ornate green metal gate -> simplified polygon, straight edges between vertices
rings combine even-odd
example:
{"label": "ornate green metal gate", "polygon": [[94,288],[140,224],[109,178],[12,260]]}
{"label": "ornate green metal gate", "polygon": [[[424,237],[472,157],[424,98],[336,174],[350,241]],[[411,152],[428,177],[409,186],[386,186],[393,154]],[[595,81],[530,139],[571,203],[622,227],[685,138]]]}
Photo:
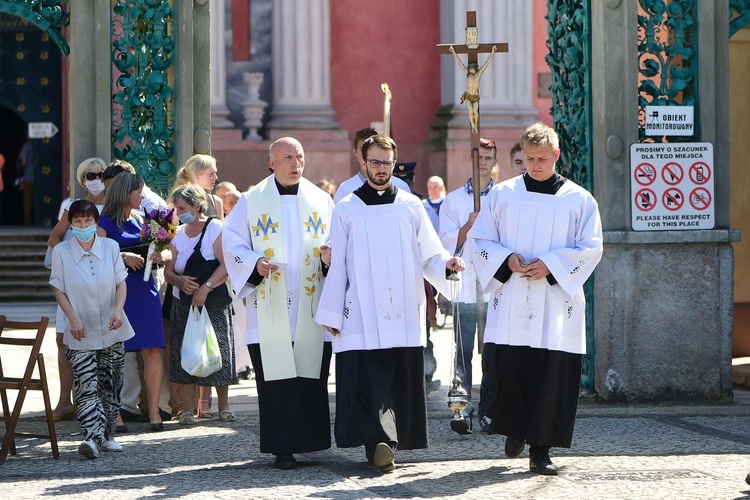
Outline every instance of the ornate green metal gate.
{"label": "ornate green metal gate", "polygon": [[167,197],[176,176],[175,160],[174,87],[173,67],[176,54],[175,25],[174,11],[170,0],[114,0],[113,19],[112,63],[119,73],[115,81],[116,91],[113,96],[113,157],[129,161],[144,178],[147,185],[163,197]]}
{"label": "ornate green metal gate", "polygon": [[[573,0],[548,0],[548,53],[546,60],[551,70],[552,118],[560,140],[561,155],[559,161],[560,173],[593,193],[591,113],[591,62],[590,3]],[[581,385],[589,391],[594,390],[594,354],[593,292],[594,275],[585,284],[587,326],[587,353],[583,361]]]}

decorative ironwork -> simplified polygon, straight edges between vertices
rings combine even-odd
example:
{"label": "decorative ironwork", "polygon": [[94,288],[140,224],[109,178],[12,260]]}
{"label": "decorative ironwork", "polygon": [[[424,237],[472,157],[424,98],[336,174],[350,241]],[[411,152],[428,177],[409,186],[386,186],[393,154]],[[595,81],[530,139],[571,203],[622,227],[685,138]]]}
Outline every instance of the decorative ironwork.
{"label": "decorative ironwork", "polygon": [[[551,70],[551,81],[550,90],[552,97],[551,115],[555,129],[559,135],[561,154],[559,162],[561,174],[593,192],[591,117],[591,49],[590,26],[590,3],[577,0],[547,0],[548,39],[547,44],[549,52],[545,58]],[[593,302],[594,277],[592,276],[584,287],[586,302],[587,353],[583,359],[581,385],[589,391],[594,391],[594,356],[595,352],[593,314]]]}
{"label": "decorative ironwork", "polygon": [[174,15],[170,0],[116,0],[113,10],[113,39],[112,62],[119,74],[115,83],[117,90],[113,96],[113,156],[130,162],[144,178],[148,186],[162,196],[166,197],[175,179],[174,112],[174,93],[170,77],[176,52],[174,32]]}
{"label": "decorative ironwork", "polygon": [[592,151],[590,134],[591,100],[590,78],[591,66],[589,2],[582,2],[575,0],[548,0],[548,9],[547,16],[549,37],[547,43],[549,52],[545,58],[551,70],[551,79],[550,90],[552,97],[551,113],[554,125],[561,142],[561,155],[559,163],[562,174],[589,190],[592,189],[592,173],[590,168],[592,161]]}
{"label": "decorative ironwork", "polygon": [[693,137],[667,136],[660,138],[646,137],[645,132],[646,115],[645,110],[646,105],[657,105],[664,106],[673,105],[696,106],[697,63],[696,36],[696,24],[694,0],[639,0],[638,25],[638,62],[639,74],[638,101],[639,141],[644,142],[681,142],[693,140]]}
{"label": "decorative ironwork", "polygon": [[729,0],[729,37],[733,36],[738,31],[750,23],[750,0]]}
{"label": "decorative ironwork", "polygon": [[33,24],[48,35],[58,47],[64,56],[68,56],[70,52],[70,48],[65,38],[61,33],[61,29],[69,24],[69,13],[66,9],[69,0],[0,0],[0,13],[5,13],[19,17]]}

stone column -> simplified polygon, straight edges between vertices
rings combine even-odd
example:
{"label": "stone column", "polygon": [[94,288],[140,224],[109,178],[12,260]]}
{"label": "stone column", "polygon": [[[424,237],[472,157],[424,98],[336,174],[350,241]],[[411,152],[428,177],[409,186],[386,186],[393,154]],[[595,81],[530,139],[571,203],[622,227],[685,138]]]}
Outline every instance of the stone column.
{"label": "stone column", "polygon": [[[532,3],[527,0],[508,0],[501,2],[490,0],[469,1],[465,0],[441,0],[441,43],[465,43],[466,11],[477,11],[478,43],[508,42],[510,47],[509,53],[497,53],[482,77],[480,88],[480,125],[482,129],[513,128],[523,127],[533,122],[538,114],[532,100],[533,67],[531,35],[532,31]],[[442,106],[439,114],[448,128],[468,128],[468,113],[465,105],[459,104],[461,95],[466,89],[466,76],[451,57],[445,56],[441,58],[441,98]],[[479,66],[483,64],[488,55],[481,54],[479,58]]]}
{"label": "stone column", "polygon": [[213,129],[234,128],[234,124],[228,119],[230,112],[226,104],[226,41],[225,36],[227,31],[225,27],[226,0],[210,0],[210,77],[211,125]]}
{"label": "stone column", "polygon": [[112,112],[111,108],[112,88],[110,72],[111,66],[111,8],[108,2],[92,0],[81,0],[71,5],[71,18],[70,93],[70,145],[71,159],[70,163],[71,197],[81,197],[86,193],[76,181],[76,169],[80,162],[87,158],[97,156],[108,161],[112,155]]}
{"label": "stone column", "polygon": [[269,129],[338,129],[339,125],[335,122],[330,95],[330,41],[329,0],[275,0],[273,4],[273,101],[270,113],[271,119],[267,125]]}
{"label": "stone column", "polygon": [[178,168],[183,165],[187,159],[195,153],[210,154],[211,113],[210,104],[210,77],[205,68],[209,68],[210,54],[210,5],[208,0],[194,0],[196,1],[175,2],[175,10],[180,23],[177,39],[178,55],[175,67],[175,108],[181,110],[175,117],[176,135],[176,154],[175,163]]}

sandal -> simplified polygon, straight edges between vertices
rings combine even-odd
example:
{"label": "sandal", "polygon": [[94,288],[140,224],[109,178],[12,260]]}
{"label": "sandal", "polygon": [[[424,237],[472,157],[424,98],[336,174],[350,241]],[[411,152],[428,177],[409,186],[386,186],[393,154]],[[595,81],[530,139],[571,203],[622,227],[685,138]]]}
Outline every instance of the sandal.
{"label": "sandal", "polygon": [[55,422],[73,420],[76,416],[76,407],[72,407],[60,412],[53,412],[53,419]]}
{"label": "sandal", "polygon": [[224,410],[219,413],[219,417],[221,421],[228,422],[232,422],[236,421],[236,417],[233,411],[229,410]]}
{"label": "sandal", "polygon": [[[198,403],[198,417],[204,419],[214,418],[214,414],[210,411],[210,402],[206,400],[200,400]],[[205,403],[206,405],[209,409],[205,411],[201,411],[200,409],[201,403]]]}
{"label": "sandal", "polygon": [[189,412],[184,412],[179,415],[179,424],[184,425],[191,425],[195,424],[195,419],[193,413]]}

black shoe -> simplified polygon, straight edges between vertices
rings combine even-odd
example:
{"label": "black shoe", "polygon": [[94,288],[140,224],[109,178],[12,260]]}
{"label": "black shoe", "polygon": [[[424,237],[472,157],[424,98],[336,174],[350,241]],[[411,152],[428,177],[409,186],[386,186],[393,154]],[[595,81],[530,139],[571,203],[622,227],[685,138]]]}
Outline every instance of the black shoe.
{"label": "black shoe", "polygon": [[286,455],[275,455],[274,466],[275,468],[283,470],[289,470],[296,469],[298,465],[293,455],[290,454]]}
{"label": "black shoe", "polygon": [[747,474],[749,475],[747,475],[745,480],[748,485],[750,485],[750,473]]}
{"label": "black shoe", "polygon": [[164,426],[163,422],[158,422],[160,423],[150,423],[149,427],[151,432],[160,432],[164,430]]}
{"label": "black shoe", "polygon": [[[142,415],[138,413],[134,413],[124,409],[120,409],[120,414],[123,422],[135,422],[142,421],[141,419]],[[146,421],[148,421],[148,417],[146,415]]]}
{"label": "black shoe", "polygon": [[516,439],[510,436],[506,437],[504,452],[505,450],[505,455],[509,458],[515,458],[519,456],[523,451],[525,446],[525,441]]}
{"label": "black shoe", "polygon": [[252,372],[251,368],[248,367],[244,370],[239,372],[238,375],[241,378],[245,380],[249,380],[251,376]]}
{"label": "black shoe", "polygon": [[375,448],[373,456],[373,464],[380,469],[381,472],[389,472],[395,470],[395,463],[394,461],[395,455],[392,448],[386,443],[380,442]]}
{"label": "black shoe", "polygon": [[491,419],[485,415],[479,418],[479,422],[482,433],[489,435],[495,434],[495,433],[491,428]]}
{"label": "black shoe", "polygon": [[465,435],[472,434],[472,421],[471,417],[467,416],[463,416],[463,418],[458,420],[451,420],[450,424],[451,430],[461,435]]}
{"label": "black shoe", "polygon": [[531,472],[543,475],[558,475],[558,467],[552,463],[548,453],[536,453],[531,455],[530,454],[529,467]]}
{"label": "black shoe", "polygon": [[116,434],[126,433],[130,431],[129,430],[128,427],[124,424],[122,425],[118,425],[116,428]]}

